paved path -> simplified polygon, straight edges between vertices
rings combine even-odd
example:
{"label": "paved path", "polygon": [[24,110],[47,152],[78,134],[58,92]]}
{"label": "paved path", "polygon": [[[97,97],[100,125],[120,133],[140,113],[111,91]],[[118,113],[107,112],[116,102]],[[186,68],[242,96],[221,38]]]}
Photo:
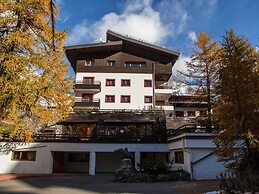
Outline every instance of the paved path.
{"label": "paved path", "polygon": [[174,182],[152,183],[120,183],[112,182],[112,175],[97,175],[93,177],[86,175],[57,175],[55,176],[31,177],[24,177],[12,180],[0,180],[0,193],[11,194],[17,193],[18,194],[79,194],[88,193],[90,194],[103,193],[107,194],[112,193],[125,193],[162,194],[174,194],[172,193],[181,194],[198,194],[203,193],[209,191],[218,190],[218,181],[212,181]]}

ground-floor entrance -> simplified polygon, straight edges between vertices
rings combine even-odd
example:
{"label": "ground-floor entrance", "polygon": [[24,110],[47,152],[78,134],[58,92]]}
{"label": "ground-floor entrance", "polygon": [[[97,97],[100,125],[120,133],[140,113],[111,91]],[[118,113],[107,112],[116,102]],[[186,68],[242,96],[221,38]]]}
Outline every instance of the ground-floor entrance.
{"label": "ground-floor entrance", "polygon": [[52,152],[53,160],[53,168],[52,172],[55,173],[88,173],[89,171],[89,152]]}

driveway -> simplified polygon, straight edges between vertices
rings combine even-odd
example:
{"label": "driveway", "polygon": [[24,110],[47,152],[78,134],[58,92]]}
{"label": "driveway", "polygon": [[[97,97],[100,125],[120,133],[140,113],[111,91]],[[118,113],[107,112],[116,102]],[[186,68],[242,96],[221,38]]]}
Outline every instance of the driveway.
{"label": "driveway", "polygon": [[210,191],[218,190],[218,181],[201,181],[183,182],[185,181],[175,182],[151,183],[117,183],[112,181],[113,177],[112,175],[103,174],[99,174],[93,177],[88,175],[58,175],[52,176],[34,177],[30,177],[12,180],[0,180],[0,193],[11,194],[17,193],[18,194],[78,194],[87,193],[91,194],[102,193],[108,194],[109,193],[125,193],[166,194],[198,194]]}

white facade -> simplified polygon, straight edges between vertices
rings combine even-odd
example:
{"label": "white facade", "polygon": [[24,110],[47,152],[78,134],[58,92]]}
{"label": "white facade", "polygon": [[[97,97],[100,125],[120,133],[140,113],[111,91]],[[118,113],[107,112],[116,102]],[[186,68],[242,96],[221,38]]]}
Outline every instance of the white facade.
{"label": "white facade", "polygon": [[[35,143],[22,144],[13,142],[13,143],[0,142],[0,173],[14,173],[37,174],[49,174],[53,173],[53,152],[78,153],[89,153],[89,162],[84,163],[69,163],[65,158],[64,164],[68,171],[71,169],[75,172],[83,172],[88,171],[90,175],[95,175],[96,170],[100,172],[111,169],[116,169],[120,166],[120,161],[114,152],[115,150],[127,147],[129,152],[133,152],[135,156],[135,166],[140,162],[140,152],[167,152],[167,144],[117,144],[113,143],[109,144],[101,143]],[[12,160],[13,151],[36,151],[36,156],[35,161],[17,160]]]}
{"label": "white facade", "polygon": [[[145,107],[153,106],[153,103],[145,103],[144,100],[145,96],[153,96],[153,85],[152,83],[152,87],[144,87],[144,80],[150,80],[153,82],[153,78],[152,74],[117,73],[76,73],[76,82],[82,82],[84,77],[94,77],[94,81],[101,81],[101,92],[94,94],[94,98],[100,99],[100,109],[142,109]],[[115,95],[115,102],[113,103],[109,102],[105,102],[105,95]],[[130,103],[121,103],[121,95],[129,95],[131,100],[130,99]],[[115,86],[106,86],[106,79],[115,79]],[[130,80],[130,86],[121,86],[121,80],[124,79]],[[76,98],[80,100],[80,96]]]}
{"label": "white facade", "polygon": [[[216,179],[219,174],[225,171],[223,164],[217,161],[218,158],[214,155],[212,153],[215,148],[211,137],[207,134],[184,134],[174,138],[173,138],[171,143],[157,144],[126,144],[112,143],[110,144],[98,143],[33,143],[25,144],[0,142],[0,173],[14,173],[37,174],[49,174],[53,173],[53,152],[65,152],[64,168],[66,168],[66,172],[87,172],[91,175],[95,175],[96,172],[114,172],[120,165],[120,158],[114,151],[121,148],[128,148],[128,151],[134,154],[135,158],[135,168],[139,162],[140,164],[140,159],[141,153],[145,152],[168,153],[169,155],[169,162],[175,159],[175,152],[183,151],[183,163],[177,163],[173,164],[173,169],[183,169],[191,174],[192,179],[201,180]],[[36,151],[36,157],[35,161],[12,160],[12,151]],[[74,163],[67,161],[67,153],[89,153],[89,162]],[[191,136],[201,137],[195,139],[191,138],[187,138]],[[202,136],[207,137],[209,138],[202,138]]]}

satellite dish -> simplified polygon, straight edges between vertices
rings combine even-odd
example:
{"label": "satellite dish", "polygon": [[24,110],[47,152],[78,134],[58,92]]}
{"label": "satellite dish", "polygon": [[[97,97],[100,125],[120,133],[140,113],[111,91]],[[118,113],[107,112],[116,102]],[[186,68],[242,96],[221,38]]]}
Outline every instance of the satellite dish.
{"label": "satellite dish", "polygon": [[101,39],[100,37],[99,41],[103,43],[104,42],[105,42],[102,37]]}

